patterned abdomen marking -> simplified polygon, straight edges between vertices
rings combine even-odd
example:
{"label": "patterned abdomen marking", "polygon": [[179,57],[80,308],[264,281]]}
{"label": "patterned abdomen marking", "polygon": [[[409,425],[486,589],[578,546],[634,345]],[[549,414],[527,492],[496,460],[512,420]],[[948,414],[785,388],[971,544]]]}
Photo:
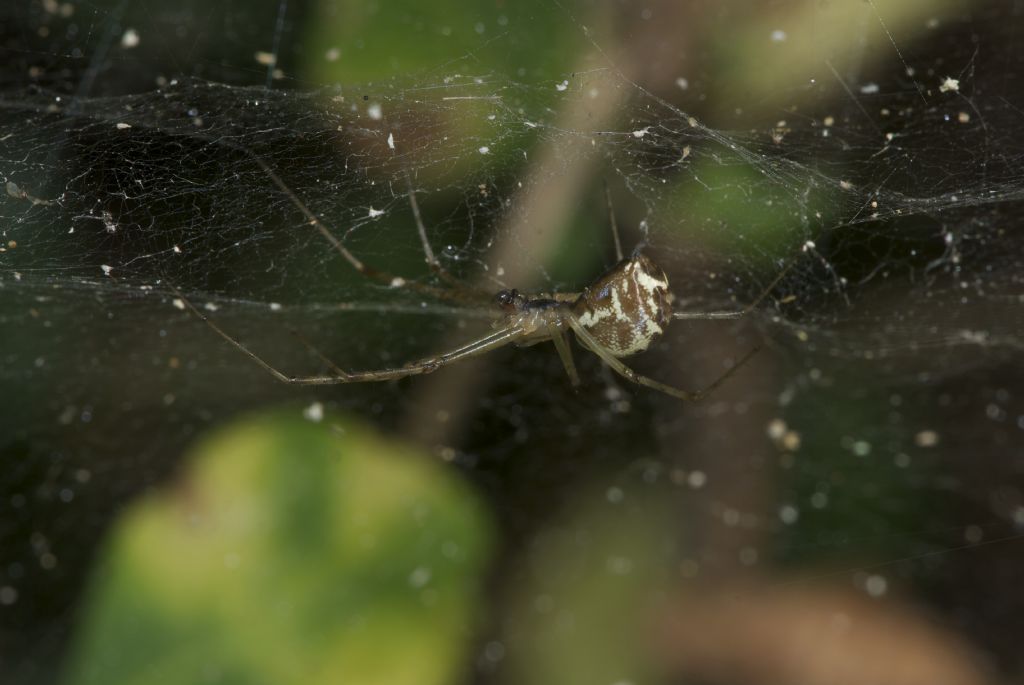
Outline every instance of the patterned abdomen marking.
{"label": "patterned abdomen marking", "polygon": [[624,357],[646,350],[654,339],[662,334],[672,315],[672,296],[665,273],[646,256],[638,254],[618,263],[585,290],[573,304],[573,312],[580,324],[590,332],[600,344],[617,357]]}

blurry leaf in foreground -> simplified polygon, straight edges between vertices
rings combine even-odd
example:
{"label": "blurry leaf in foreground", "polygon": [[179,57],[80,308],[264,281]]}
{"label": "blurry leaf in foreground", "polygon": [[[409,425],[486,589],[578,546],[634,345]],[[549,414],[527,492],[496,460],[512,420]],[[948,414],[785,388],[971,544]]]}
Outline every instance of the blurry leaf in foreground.
{"label": "blurry leaf in foreground", "polygon": [[615,487],[605,491],[591,490],[570,505],[562,519],[542,530],[531,540],[523,569],[512,589],[503,636],[509,654],[502,667],[501,683],[541,685],[573,685],[658,682],[658,666],[652,659],[656,617],[670,586],[678,552],[672,510],[660,483],[637,488]]}
{"label": "blurry leaf in foreground", "polygon": [[237,424],[202,444],[191,457],[182,484],[142,499],[123,515],[101,560],[81,620],[65,683],[336,683],[428,685],[454,680],[477,622],[474,609],[490,540],[488,517],[473,493],[450,471],[407,446],[380,438],[364,427],[347,422],[335,427],[339,434],[299,420],[270,416]]}

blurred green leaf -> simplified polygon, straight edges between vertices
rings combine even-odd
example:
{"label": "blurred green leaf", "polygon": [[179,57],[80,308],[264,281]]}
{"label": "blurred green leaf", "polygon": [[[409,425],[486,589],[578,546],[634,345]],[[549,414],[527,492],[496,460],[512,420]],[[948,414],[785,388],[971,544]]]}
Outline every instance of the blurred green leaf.
{"label": "blurred green leaf", "polygon": [[635,488],[591,491],[570,505],[565,517],[541,531],[530,541],[526,565],[511,588],[502,638],[509,654],[501,682],[540,685],[571,685],[658,682],[658,666],[652,657],[655,621],[676,576],[678,549],[669,492],[660,484]]}
{"label": "blurred green leaf", "polygon": [[467,486],[427,456],[348,421],[327,428],[300,420],[272,415],[236,424],[203,443],[189,460],[185,476],[179,486],[143,498],[123,515],[100,563],[79,628],[65,683],[337,683],[426,685],[451,681],[463,662],[476,622],[475,609],[481,573],[488,556],[491,531],[488,516]]}

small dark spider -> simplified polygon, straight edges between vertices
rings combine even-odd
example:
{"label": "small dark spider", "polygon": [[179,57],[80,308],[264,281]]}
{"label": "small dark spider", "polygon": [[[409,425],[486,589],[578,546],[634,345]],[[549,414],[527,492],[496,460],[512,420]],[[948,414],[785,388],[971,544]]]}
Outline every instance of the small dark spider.
{"label": "small dark spider", "polygon": [[[758,351],[754,348],[706,388],[696,391],[685,391],[636,373],[620,359],[646,350],[674,319],[736,319],[745,316],[761,303],[795,263],[791,261],[750,305],[738,311],[674,312],[672,308],[673,298],[665,272],[637,249],[629,258],[623,258],[613,214],[611,224],[619,261],[580,293],[555,293],[531,297],[514,290],[502,290],[493,297],[495,331],[450,351],[397,367],[366,371],[344,371],[313,348],[331,370],[330,375],[292,376],[281,372],[218,326],[191,303],[175,286],[171,285],[182,304],[228,342],[280,381],[298,385],[320,385],[383,381],[429,373],[458,360],[483,354],[510,344],[526,346],[553,341],[573,387],[580,384],[567,334],[571,331],[582,346],[599,356],[608,366],[628,380],[684,400],[696,401],[716,389]],[[357,271],[367,277],[393,287],[407,287],[432,296],[462,300],[478,300],[478,293],[463,288],[438,262],[430,246],[411,182],[407,177],[408,196],[427,263],[448,287],[439,287],[412,282],[365,265],[346,248],[261,158],[247,150],[278,188],[287,195],[306,218]]]}

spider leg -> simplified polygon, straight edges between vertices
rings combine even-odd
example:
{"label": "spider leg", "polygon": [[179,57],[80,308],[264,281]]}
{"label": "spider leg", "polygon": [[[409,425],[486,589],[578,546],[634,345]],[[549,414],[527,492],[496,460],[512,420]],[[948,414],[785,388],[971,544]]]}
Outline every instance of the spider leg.
{"label": "spider leg", "polygon": [[609,223],[613,237],[617,262],[621,262],[624,258],[618,229],[613,208],[611,192],[606,178],[604,181],[604,187],[609,217]]}
{"label": "spider leg", "polygon": [[422,217],[410,176],[406,170],[405,176],[408,198],[413,214],[418,233],[427,263],[433,272],[452,287],[458,289],[465,287],[445,269],[437,259],[427,237],[426,229]]}
{"label": "spider leg", "polygon": [[549,332],[571,383],[574,388],[580,386],[580,379],[573,358],[571,348],[564,332],[554,327],[549,327]]}
{"label": "spider leg", "polygon": [[[405,287],[435,298],[476,302],[489,299],[476,292],[460,288],[456,289],[436,287],[403,278],[367,265],[350,251],[327,227],[280,177],[269,164],[251,149],[241,148],[257,163],[268,177],[289,199],[328,242],[358,273],[389,287]],[[426,240],[426,235],[414,196],[410,193],[421,239],[427,253],[427,260],[433,269],[440,268]],[[449,275],[444,280],[455,280]]]}
{"label": "spider leg", "polygon": [[[762,291],[752,302],[742,309],[733,311],[695,312],[678,311],[673,313],[673,319],[692,320],[717,320],[742,318],[750,313],[762,303],[785,276],[793,269],[800,259],[800,254],[791,259],[788,263]],[[809,244],[802,246],[801,252],[806,252]]]}
{"label": "spider leg", "polygon": [[455,361],[482,354],[515,342],[524,332],[518,327],[506,328],[481,337],[453,350],[398,367],[377,370],[346,372],[330,361],[310,344],[303,340],[307,347],[313,350],[332,370],[334,374],[326,375],[292,376],[282,372],[228,333],[194,306],[177,287],[165,279],[166,283],[189,311],[205,323],[221,337],[279,381],[294,385],[326,385],[393,380],[432,372]]}
{"label": "spider leg", "polygon": [[612,369],[631,382],[654,389],[671,396],[687,401],[696,402],[712,392],[727,380],[759,351],[761,347],[755,347],[730,368],[709,385],[697,391],[687,391],[673,387],[637,373],[616,357],[596,340],[575,317],[571,317],[568,322],[582,344],[597,355]]}

